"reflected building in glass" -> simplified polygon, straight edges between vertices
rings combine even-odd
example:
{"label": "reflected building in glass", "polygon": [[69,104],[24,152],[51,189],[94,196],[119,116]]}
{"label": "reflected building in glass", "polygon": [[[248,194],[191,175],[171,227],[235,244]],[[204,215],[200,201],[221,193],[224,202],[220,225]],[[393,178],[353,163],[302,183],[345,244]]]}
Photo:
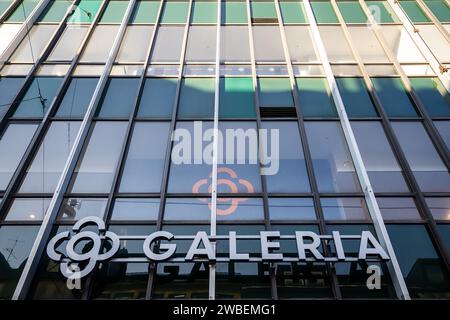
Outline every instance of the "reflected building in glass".
{"label": "reflected building in glass", "polygon": [[[159,0],[0,0],[0,299],[450,299],[450,3],[446,0]],[[368,289],[368,261],[263,261],[258,236],[261,231],[278,231],[283,235],[293,235],[297,230],[326,234],[356,235],[370,230],[388,250],[392,260],[373,262],[380,269],[380,288]],[[71,229],[78,220],[93,216],[103,219],[107,230],[121,236],[120,247],[113,259],[97,263],[76,289],[69,287],[58,262],[50,260],[45,249],[52,236]],[[182,261],[192,242],[176,238],[177,250],[173,261],[155,262],[144,258],[140,237],[156,231],[168,231],[175,235],[193,235],[200,231],[219,238],[232,232],[256,237],[236,240],[240,252],[249,253],[250,261],[226,261],[230,247],[227,241],[215,241],[216,261]],[[202,161],[195,148],[203,150],[220,137],[213,129],[245,132],[278,131],[278,140],[268,143],[278,167],[274,174],[265,175],[262,158],[250,160],[238,150],[231,154],[212,153],[213,162]],[[209,139],[191,145],[190,163],[178,163],[172,158],[177,150],[174,132],[205,136],[213,132]],[[283,257],[296,257],[297,249],[294,239],[280,239]],[[349,238],[342,242],[347,256],[358,257],[359,243]],[[248,148],[261,151],[261,138],[242,137]],[[327,257],[335,254],[333,246],[324,241],[318,250]],[[83,238],[74,248],[81,253],[91,249],[91,243]],[[66,253],[61,243],[56,251]]]}

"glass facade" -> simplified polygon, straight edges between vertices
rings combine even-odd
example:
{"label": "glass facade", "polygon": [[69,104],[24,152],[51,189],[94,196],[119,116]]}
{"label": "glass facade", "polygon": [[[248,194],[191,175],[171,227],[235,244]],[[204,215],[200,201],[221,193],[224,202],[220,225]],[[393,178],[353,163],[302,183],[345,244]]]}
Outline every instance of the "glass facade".
{"label": "glass facade", "polygon": [[[71,0],[19,0],[14,10],[7,10],[11,1],[0,2],[0,299],[304,299],[401,298],[395,284],[403,280],[411,299],[450,299],[450,9],[448,1],[246,0],[207,1],[195,0],[80,0],[71,11]],[[259,241],[260,231],[278,231],[283,235],[294,235],[296,231],[309,231],[329,237],[335,232],[349,236],[368,231],[392,244],[391,261],[372,262],[380,271],[381,287],[373,291],[366,286],[368,262],[358,258],[358,242],[346,237],[342,244],[351,261],[296,261],[297,245],[294,238],[281,238],[278,252],[288,259],[264,262]],[[82,279],[80,288],[69,288],[57,262],[50,259],[46,251],[31,253],[33,244],[47,244],[54,235],[71,230],[81,219],[94,216],[105,222],[105,229],[121,237],[115,258],[96,264],[91,273]],[[190,248],[190,240],[176,238],[176,259],[157,263],[144,258],[142,236],[159,230],[186,236],[202,231],[218,235],[214,248],[218,261],[182,260]],[[252,261],[225,260],[231,245],[222,238],[232,232],[250,237],[235,240],[240,252],[247,252]],[[327,258],[337,253],[330,243],[322,240],[317,250]],[[80,254],[90,250],[92,243],[83,238],[73,245]],[[388,263],[398,263],[401,274],[391,273]],[[67,254],[65,245],[59,243],[57,252]],[[35,266],[30,273],[23,273],[26,264]],[[388,230],[384,235],[376,232],[380,226]],[[113,245],[102,240],[103,251]],[[37,15],[35,6],[44,6]],[[86,230],[98,232],[92,225]]]}

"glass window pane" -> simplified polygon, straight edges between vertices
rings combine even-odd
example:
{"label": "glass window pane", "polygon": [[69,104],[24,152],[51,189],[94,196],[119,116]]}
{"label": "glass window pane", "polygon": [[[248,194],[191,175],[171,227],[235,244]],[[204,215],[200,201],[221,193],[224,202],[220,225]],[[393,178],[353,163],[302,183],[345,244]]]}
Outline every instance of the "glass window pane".
{"label": "glass window pane", "polygon": [[34,117],[38,118],[42,118],[47,111],[51,104],[58,90],[60,84],[63,78],[57,77],[36,77],[32,82],[26,93],[22,99],[15,112],[13,116],[15,118]]}
{"label": "glass window pane", "polygon": [[301,2],[294,1],[296,2],[286,1],[280,1],[279,3],[284,24],[295,23],[306,23],[306,16],[303,5]]}
{"label": "glass window pane", "polygon": [[317,181],[318,187],[321,192],[351,192],[360,191],[360,187],[358,182],[350,155],[341,129],[339,123],[333,122],[306,122],[305,125],[307,136],[313,162],[314,170]]}
{"label": "glass window pane", "polygon": [[162,11],[161,23],[186,23],[187,17],[188,16],[189,2],[185,1],[181,2],[175,1],[166,1],[164,5],[163,12]]}
{"label": "glass window pane", "polygon": [[31,30],[28,36],[23,39],[20,45],[14,53],[10,60],[13,62],[25,62],[32,63],[36,62],[41,55],[44,49],[58,25],[35,25]]}
{"label": "glass window pane", "polygon": [[[151,59],[152,62],[178,62],[180,58],[184,32],[184,27],[178,26],[161,26],[157,29],[157,33]],[[166,5],[172,3],[170,2],[166,2]]]}
{"label": "glass window pane", "polygon": [[150,40],[153,32],[154,26],[143,26],[131,25],[128,26],[120,47],[116,60],[116,62],[123,63],[129,63],[144,62],[147,57],[147,53],[149,48]]}
{"label": "glass window pane", "polygon": [[74,221],[90,216],[95,216],[103,219],[107,203],[107,199],[97,198],[68,198],[64,199],[58,214],[58,219],[64,221]]}
{"label": "glass window pane", "polygon": [[80,62],[86,62],[105,63],[107,60],[114,41],[117,33],[120,27],[116,25],[99,25],[96,26],[92,35],[81,57]]}
{"label": "glass window pane", "polygon": [[321,198],[320,200],[323,213],[325,220],[370,220],[370,216],[365,200],[362,198]]}
{"label": "glass window pane", "polygon": [[127,122],[96,122],[89,141],[79,162],[75,170],[71,191],[74,193],[109,193],[121,150],[127,125]]}
{"label": "glass window pane", "polygon": [[164,214],[164,221],[180,221],[187,220],[192,221],[197,220],[206,221],[210,221],[211,213],[210,202],[210,198],[167,198],[165,203]]}
{"label": "glass window pane", "polygon": [[254,101],[253,81],[252,78],[235,78],[228,77],[220,79],[220,92],[219,115],[220,118],[255,118],[256,116]]}
{"label": "glass window pane", "polygon": [[14,1],[12,0],[0,0],[0,15],[2,15],[11,4]]}
{"label": "glass window pane", "polygon": [[221,26],[221,62],[249,62],[250,58],[249,35],[247,26]]}
{"label": "glass window pane", "polygon": [[385,53],[383,48],[373,32],[372,27],[360,26],[347,26],[355,47],[361,58],[364,63],[390,63],[390,61]]}
{"label": "glass window pane", "polygon": [[218,198],[217,211],[216,209],[217,217],[218,221],[231,221],[239,220],[237,221],[252,220],[264,220],[263,205],[262,199],[256,198]]}
{"label": "glass window pane", "polygon": [[293,62],[301,62],[303,63],[318,62],[319,60],[311,35],[309,26],[284,26],[285,31],[286,39],[290,57]]}
{"label": "glass window pane", "polygon": [[7,19],[6,22],[24,22],[29,16],[37,5],[39,1],[40,0],[23,0],[20,4]]}
{"label": "glass window pane", "polygon": [[51,125],[46,134],[33,161],[26,171],[26,175],[20,188],[20,193],[53,193],[59,180],[60,176],[79,130],[81,122],[64,122],[54,121]]}
{"label": "glass window pane", "polygon": [[339,63],[340,62],[344,63],[345,62],[356,62],[346,38],[340,26],[319,26],[319,32],[330,61],[331,62]]}
{"label": "glass window pane", "polygon": [[330,2],[328,1],[311,1],[310,3],[317,23],[337,23],[339,22],[337,17]]}
{"label": "glass window pane", "polygon": [[26,198],[22,199],[18,198],[20,199],[15,199],[9,209],[5,219],[7,221],[39,221],[43,220],[51,199],[47,199],[39,198],[41,199],[33,198]]}
{"label": "glass window pane", "polygon": [[424,78],[410,78],[411,83],[414,90],[418,95],[420,99],[428,113],[432,117],[446,117],[450,116],[450,96],[438,78]]}
{"label": "glass window pane", "polygon": [[400,1],[399,2],[401,6],[412,22],[417,23],[430,22],[430,21],[420,7],[416,2],[417,1],[402,1],[404,0]]}
{"label": "glass window pane", "polygon": [[136,4],[131,18],[129,23],[155,23],[156,21],[160,3],[159,1],[155,1],[139,0]]}
{"label": "glass window pane", "polygon": [[5,190],[7,187],[11,178],[15,171],[32,138],[37,127],[37,124],[9,124],[0,140],[0,190]]}
{"label": "glass window pane", "polygon": [[181,94],[178,115],[181,118],[212,118],[214,113],[214,78],[184,78],[182,81]]}
{"label": "glass window pane", "polygon": [[408,188],[403,177],[401,169],[394,155],[380,122],[368,122],[352,121],[351,125],[369,177],[373,188],[377,192],[408,192]]}
{"label": "glass window pane", "polygon": [[241,23],[247,23],[247,14],[246,3],[243,1],[223,1],[221,10],[222,10],[221,14],[222,24]]}
{"label": "glass window pane", "polygon": [[387,229],[403,274],[407,287],[412,298],[432,298],[447,297],[450,289],[450,279],[443,265],[440,260],[424,226],[420,225],[387,225]]}
{"label": "glass window pane", "polygon": [[312,199],[308,198],[269,198],[269,211],[271,220],[316,220],[316,215],[314,205]]}
{"label": "glass window pane", "polygon": [[153,199],[141,198],[117,198],[115,202],[114,207],[112,214],[111,221],[129,221],[133,220],[140,221],[153,221],[158,219],[158,215],[160,203],[160,199],[158,198]]}
{"label": "glass window pane", "polygon": [[121,192],[159,192],[164,168],[166,148],[169,135],[169,123],[136,123],[133,133],[124,168],[119,190]]}
{"label": "glass window pane", "polygon": [[88,107],[97,84],[99,78],[72,78],[69,86],[57,111],[56,117],[83,118]]}
{"label": "glass window pane", "polygon": [[387,1],[366,1],[366,3],[368,7],[371,12],[378,13],[378,17],[377,22],[380,23],[390,23],[399,22],[399,20],[391,8]]}
{"label": "glass window pane", "polygon": [[0,273],[2,276],[2,286],[0,286],[0,299],[11,299],[32,247],[39,229],[39,226],[0,226],[0,259],[2,262],[0,265]]}
{"label": "glass window pane", "polygon": [[109,1],[105,10],[103,13],[101,18],[99,22],[102,23],[121,23],[122,20],[129,3],[128,1],[120,1],[113,0]]}
{"label": "glass window pane", "polygon": [[82,23],[92,23],[99,9],[102,2],[102,0],[81,0],[75,10],[74,14],[72,14],[68,21],[68,23],[73,23],[77,24]]}
{"label": "glass window pane", "polygon": [[[279,135],[279,141],[275,141],[278,145],[278,154],[272,153],[272,159],[271,167],[279,169],[272,174],[266,175],[267,187],[267,191],[271,193],[293,193],[310,192],[309,180],[302,148],[302,143],[300,138],[298,124],[295,122],[280,122],[264,121],[261,127],[268,130],[268,134],[274,135],[272,131],[277,130]],[[267,150],[274,152],[275,146],[268,137]]]}
{"label": "glass window pane", "polygon": [[450,9],[449,5],[444,1],[446,0],[426,0],[425,3],[432,12],[440,22],[450,22]]}
{"label": "glass window pane", "polygon": [[0,55],[4,53],[4,52],[18,33],[22,26],[21,24],[9,24],[3,23],[5,24],[0,24]]}
{"label": "glass window pane", "polygon": [[217,21],[217,2],[213,2],[199,1],[195,0],[197,1],[193,1],[192,16],[191,23],[214,23],[214,25]]}
{"label": "glass window pane", "polygon": [[368,21],[367,17],[363,11],[359,3],[355,1],[338,1],[337,4],[342,15],[346,23],[367,23]]}
{"label": "glass window pane", "polygon": [[377,202],[381,213],[384,220],[420,220],[421,218],[414,201],[413,198],[387,197],[377,197]]}
{"label": "glass window pane", "polygon": [[421,25],[420,28],[420,35],[426,43],[426,44],[431,50],[436,58],[442,63],[446,63],[450,62],[450,44],[443,34],[439,31],[435,25]]}
{"label": "glass window pane", "polygon": [[138,117],[170,118],[173,110],[177,84],[177,78],[147,78],[144,87],[138,111]]}
{"label": "glass window pane", "polygon": [[417,114],[409,97],[405,90],[404,86],[400,78],[393,78],[374,77],[372,80],[375,89],[379,97],[385,111],[389,117],[416,117]]}
{"label": "glass window pane", "polygon": [[72,60],[79,49],[84,38],[87,33],[89,26],[80,26],[68,25],[59,39],[57,43],[50,54],[47,60],[50,61],[72,61]]}
{"label": "glass window pane", "polygon": [[427,204],[435,220],[450,220],[450,197],[438,198],[434,198],[429,197],[425,198]]}
{"label": "glass window pane", "polygon": [[349,117],[377,117],[377,114],[364,82],[362,78],[335,78],[347,113]]}
{"label": "glass window pane", "polygon": [[41,15],[38,20],[38,22],[55,22],[53,23],[59,22],[62,20],[67,10],[70,5],[70,2],[64,1],[56,1],[52,0],[47,6],[45,10]]}
{"label": "glass window pane", "polygon": [[104,96],[99,106],[97,116],[106,118],[111,117],[129,117],[132,108],[134,103],[137,92],[139,79],[137,78],[110,78]]}
{"label": "glass window pane", "polygon": [[447,249],[447,252],[450,253],[450,224],[441,224],[437,226],[437,227],[445,245]]}
{"label": "glass window pane", "polygon": [[251,10],[252,20],[254,22],[271,22],[277,19],[277,16],[274,4],[273,2],[253,1],[250,2],[251,6]]}
{"label": "glass window pane", "polygon": [[387,45],[393,53],[400,63],[426,62],[426,61],[413,41],[403,26],[381,25],[380,28],[381,33],[385,40]]}
{"label": "glass window pane", "polygon": [[12,101],[20,89],[24,81],[24,77],[0,77],[0,119],[4,116],[10,107],[12,102]]}
{"label": "glass window pane", "polygon": [[293,107],[294,104],[291,90],[291,86],[290,82],[288,78],[258,78],[259,87],[260,93],[260,107]]}
{"label": "glass window pane", "polygon": [[185,58],[187,62],[215,62],[216,44],[216,26],[190,26],[189,31],[186,52],[186,58]]}
{"label": "glass window pane", "polygon": [[450,121],[435,121],[434,124],[436,127],[441,137],[444,141],[444,142],[447,146],[447,147],[450,151]]}
{"label": "glass window pane", "polygon": [[331,93],[327,84],[326,79],[320,78],[296,78],[297,85],[300,104],[300,108],[304,117],[338,117],[331,95]]}
{"label": "glass window pane", "polygon": [[257,62],[284,62],[285,60],[279,27],[277,26],[253,26],[253,34],[254,42],[255,58]]}
{"label": "glass window pane", "polygon": [[411,122],[394,122],[392,125],[395,133],[406,156],[408,162],[421,189],[425,192],[446,192],[450,191],[450,176],[447,169],[439,156],[421,123]]}

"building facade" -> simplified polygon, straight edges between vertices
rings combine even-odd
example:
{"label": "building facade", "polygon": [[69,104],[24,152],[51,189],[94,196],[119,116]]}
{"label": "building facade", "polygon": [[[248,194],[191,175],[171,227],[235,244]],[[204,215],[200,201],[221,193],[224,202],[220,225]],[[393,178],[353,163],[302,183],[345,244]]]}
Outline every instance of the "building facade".
{"label": "building facade", "polygon": [[[0,299],[350,299],[354,298],[421,299],[449,299],[450,293],[450,1],[446,0],[329,0],[199,1],[163,0],[0,0]],[[293,236],[279,239],[281,259],[265,260],[262,256],[261,231],[277,231],[282,235],[293,235],[297,231],[310,231],[323,236],[317,250],[325,257],[333,257],[340,251],[332,234],[359,235],[370,230],[389,256],[388,260],[367,261],[359,256],[359,237],[342,238],[345,260],[298,259],[298,244]],[[83,237],[71,244],[80,256],[96,250],[98,262],[91,255],[76,266],[84,268],[93,261],[91,273],[73,282],[61,273],[63,263],[50,258],[48,249],[59,234],[76,231],[76,222],[86,217],[100,217],[109,233],[120,238],[114,257],[98,258],[115,246],[100,225],[85,228],[102,235],[100,244]],[[176,240],[153,243],[156,252],[169,242],[178,244],[176,253],[167,261],[151,261],[143,253],[144,237],[156,231],[169,231]],[[216,259],[185,259],[194,235],[203,230],[212,240]],[[231,232],[236,232],[238,252],[248,254],[247,259],[229,259]],[[230,141],[227,130],[243,141],[247,149],[220,149]],[[375,267],[381,285],[369,288],[370,267]],[[53,243],[56,253],[71,256],[64,241]]]}

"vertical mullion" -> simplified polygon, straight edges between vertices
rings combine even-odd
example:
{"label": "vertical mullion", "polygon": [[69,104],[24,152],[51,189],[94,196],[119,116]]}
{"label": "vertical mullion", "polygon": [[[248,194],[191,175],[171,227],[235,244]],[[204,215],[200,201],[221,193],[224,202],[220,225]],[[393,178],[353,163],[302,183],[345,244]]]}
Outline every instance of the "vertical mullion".
{"label": "vertical mullion", "polygon": [[[184,69],[188,35],[191,18],[193,4],[193,0],[189,0],[187,20],[185,26],[181,52],[179,62],[179,72],[177,78],[177,83],[170,127],[169,132],[170,136],[171,136],[175,129],[176,125],[179,102]],[[165,156],[165,164],[163,172],[163,178],[161,184],[160,207],[159,206],[158,219],[156,225],[156,230],[159,231],[162,229],[162,223],[169,179],[171,158],[171,153],[174,141],[169,136]],[[152,299],[153,295],[155,280],[157,269],[157,263],[152,263],[150,267],[149,282],[146,299]],[[167,0],[165,2],[167,5]]]}
{"label": "vertical mullion", "polygon": [[[89,133],[93,117],[99,102],[101,94],[105,86],[113,64],[119,50],[132,9],[136,0],[130,0],[128,7],[117,34],[110,52],[102,74],[98,82],[79,130],[59,180],[54,194],[45,215],[35,240],[13,296],[13,300],[25,299],[28,290],[46,245],[49,236],[65,193],[68,187],[85,142]],[[96,19],[101,15],[100,10],[97,14]]]}
{"label": "vertical mullion", "polygon": [[[301,139],[302,149],[304,154],[306,167],[310,181],[310,185],[313,197],[314,205],[316,209],[317,218],[319,226],[319,230],[321,234],[327,234],[326,226],[322,208],[320,201],[320,195],[313,167],[313,163],[307,139],[303,115],[300,106],[300,102],[297,85],[293,70],[292,62],[289,51],[280,7],[279,0],[274,0],[277,15],[279,16],[278,23],[281,34],[281,38],[283,46],[283,50],[286,58],[288,74],[291,85],[291,89],[297,114],[297,121],[299,132]],[[342,298],[336,275],[334,266],[326,262],[326,268],[329,275],[332,292],[335,298],[340,299]],[[325,255],[329,254],[328,246],[324,245]]]}
{"label": "vertical mullion", "polygon": [[[249,34],[249,42],[251,62],[254,96],[256,116],[256,125],[258,132],[261,128],[260,102],[259,95],[258,80],[256,68],[256,62],[254,44],[252,25],[252,14],[250,0],[246,0],[247,18],[247,22]],[[263,207],[264,215],[265,229],[269,231],[271,230],[271,226],[268,208],[268,198],[266,181],[265,176],[261,174],[263,172],[260,170],[261,187],[263,196]],[[271,293],[272,299],[278,299],[277,287],[276,282],[276,268],[273,263],[269,263],[269,270],[271,286]],[[260,138],[258,133],[257,137],[258,141],[258,149],[261,148]],[[258,162],[261,170],[261,163],[259,158]]]}
{"label": "vertical mullion", "polygon": [[445,29],[441,23],[434,14],[425,3],[423,0],[416,0],[419,6],[433,23],[437,28],[439,31],[445,38],[449,43],[450,41],[450,37],[449,32]]}
{"label": "vertical mullion", "polygon": [[409,299],[409,294],[391,242],[383,220],[364,164],[346,112],[343,101],[341,96],[324,46],[317,25],[309,0],[303,0],[306,12],[309,19],[314,40],[317,46],[319,52],[336,107],[343,132],[348,147],[354,164],[358,179],[362,189],[373,223],[376,233],[381,244],[391,258],[387,263],[389,271],[394,281],[394,285],[398,296],[402,299]]}

